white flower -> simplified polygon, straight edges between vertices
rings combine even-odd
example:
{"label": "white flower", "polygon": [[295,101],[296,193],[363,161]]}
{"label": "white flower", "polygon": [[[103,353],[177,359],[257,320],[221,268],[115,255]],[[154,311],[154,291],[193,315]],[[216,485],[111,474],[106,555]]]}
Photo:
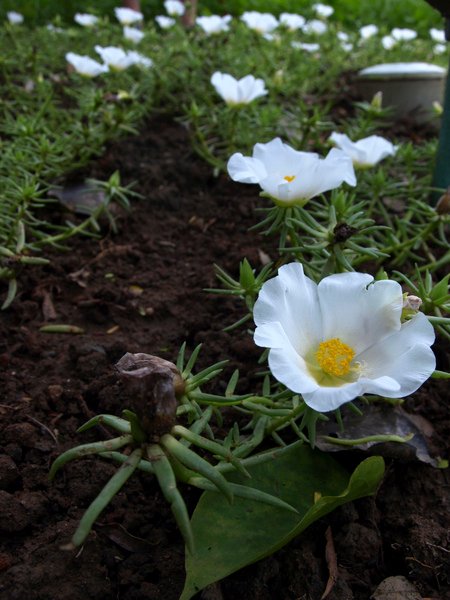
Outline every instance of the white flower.
{"label": "white flower", "polygon": [[185,12],[185,5],[179,0],[165,0],[164,5],[166,11],[168,15],[173,16],[182,16]]}
{"label": "white flower", "polygon": [[300,393],[308,406],[319,412],[331,411],[365,393],[394,398],[404,397],[416,391],[435,369],[435,357],[430,347],[435,337],[433,328],[424,313],[418,313],[408,321],[401,323],[403,299],[401,286],[396,282],[388,280],[374,281],[372,275],[352,272],[327,276],[317,285],[305,275],[301,263],[291,263],[280,268],[277,276],[269,280],[263,285],[254,307],[255,332],[254,337],[256,345],[269,348],[269,367],[275,378],[295,393]]}
{"label": "white flower", "polygon": [[72,52],[68,52],[65,56],[66,60],[70,63],[77,73],[83,76],[88,77],[95,77],[100,74],[108,71],[108,67],[106,65],[102,64],[87,56],[80,55]]}
{"label": "white flower", "polygon": [[143,38],[144,36],[144,32],[134,27],[124,26],[123,30],[124,38],[136,44],[140,42]]}
{"label": "white flower", "polygon": [[362,39],[366,40],[375,35],[378,33],[378,28],[377,26],[373,24],[369,24],[360,28],[359,32]]}
{"label": "white flower", "polygon": [[345,52],[349,52],[353,50],[353,43],[341,42],[341,46],[342,48]]}
{"label": "white flower", "polygon": [[155,20],[162,29],[167,29],[171,27],[176,23],[175,19],[172,18],[164,15],[157,15],[159,16],[155,16]]}
{"label": "white flower", "polygon": [[340,31],[338,31],[336,35],[337,35],[338,39],[343,42],[348,42],[349,38],[349,36],[346,32]]}
{"label": "white flower", "polygon": [[103,61],[111,70],[120,71],[125,69],[134,64],[133,60],[128,53],[121,48],[112,46],[103,47],[99,45],[95,45],[95,50],[100,56]]}
{"label": "white flower", "polygon": [[209,35],[229,31],[229,23],[232,18],[229,14],[222,17],[217,15],[212,15],[210,16],[201,16],[196,18],[196,24],[201,27],[204,32]]}
{"label": "white flower", "polygon": [[257,11],[246,11],[241,16],[241,20],[251,29],[261,34],[269,33],[278,27],[279,23],[275,16],[269,13],[261,13]]}
{"label": "white flower", "polygon": [[51,23],[48,23],[46,27],[47,30],[53,33],[63,33],[64,31],[64,29],[56,26]]}
{"label": "white flower", "polygon": [[433,53],[437,55],[445,53],[447,50],[447,44],[442,43],[438,43],[434,45],[433,49]]}
{"label": "white flower", "polygon": [[322,21],[315,19],[313,19],[305,24],[303,28],[303,31],[308,34],[313,34],[320,35],[324,34],[327,30],[327,24]]}
{"label": "white flower", "polygon": [[265,87],[265,82],[261,79],[257,79],[252,75],[248,75],[238,80],[231,75],[219,72],[215,72],[211,78],[211,83],[217,92],[227,104],[236,106],[250,103],[251,101],[268,93]]}
{"label": "white flower", "polygon": [[312,43],[300,42],[295,40],[291,42],[291,46],[295,49],[300,49],[304,50],[308,52],[316,52],[320,50],[320,45],[317,43]]}
{"label": "white flower", "polygon": [[317,3],[312,5],[312,7],[315,11],[317,15],[323,18],[326,18],[332,15],[334,11],[334,8],[328,5],[326,5],[321,3]]}
{"label": "white flower", "polygon": [[153,66],[153,61],[149,58],[135,51],[128,51],[127,55],[131,65],[135,65],[140,66],[145,68],[149,68]]}
{"label": "white flower", "polygon": [[446,39],[445,35],[445,31],[437,29],[438,28],[431,28],[429,31],[430,37],[431,37],[433,41],[440,43],[445,43]]}
{"label": "white flower", "polygon": [[392,49],[397,43],[397,40],[396,40],[390,35],[386,35],[382,37],[381,42],[382,45],[384,49],[388,50]]}
{"label": "white flower", "polygon": [[299,29],[302,29],[306,21],[304,17],[298,14],[286,13],[281,13],[279,19],[280,24],[287,28],[290,31],[295,31]]}
{"label": "white flower", "polygon": [[354,142],[346,135],[333,132],[329,139],[332,143],[347,154],[352,160],[355,167],[365,168],[373,166],[388,156],[394,155],[397,151],[397,147],[381,136],[373,135]]}
{"label": "white flower", "polygon": [[123,25],[130,25],[143,20],[143,15],[141,12],[128,8],[116,7],[114,10],[117,20]]}
{"label": "white flower", "polygon": [[283,143],[279,137],[265,144],[259,143],[254,146],[252,157],[245,157],[240,153],[236,153],[231,156],[227,165],[229,175],[234,181],[250,184],[259,184],[265,194],[269,196],[278,206],[304,205],[311,198],[341,185],[344,181],[353,186],[357,184],[351,159],[343,151],[333,148],[324,160],[314,153],[298,151]]}
{"label": "white flower", "polygon": [[74,18],[75,22],[82,26],[87,27],[91,27],[95,26],[98,22],[98,17],[94,15],[85,13],[75,13]]}
{"label": "white flower", "polygon": [[391,30],[391,35],[395,40],[400,41],[409,41],[415,39],[417,36],[417,32],[411,29],[405,28],[395,28]]}
{"label": "white flower", "polygon": [[7,18],[9,22],[9,23],[14,25],[23,23],[24,19],[23,15],[22,14],[15,11],[10,11],[8,12],[7,13]]}

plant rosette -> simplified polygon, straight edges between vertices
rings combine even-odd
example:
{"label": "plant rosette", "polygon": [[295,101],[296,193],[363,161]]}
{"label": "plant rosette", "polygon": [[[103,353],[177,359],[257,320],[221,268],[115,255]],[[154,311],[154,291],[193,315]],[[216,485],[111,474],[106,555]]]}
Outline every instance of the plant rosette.
{"label": "plant rosette", "polygon": [[408,321],[402,322],[403,296],[400,284],[390,280],[375,281],[371,275],[357,272],[340,273],[326,277],[317,284],[305,276],[301,263],[291,263],[281,267],[277,276],[264,283],[254,306],[254,319],[256,326],[254,338],[256,344],[269,349],[269,367],[274,377],[292,391],[301,394],[307,406],[318,412],[332,411],[366,393],[393,398],[399,398],[412,394],[430,377],[436,366],[435,356],[430,347],[435,339],[434,329],[425,314],[418,312]]}
{"label": "plant rosette", "polygon": [[264,194],[272,199],[275,204],[282,207],[297,206],[303,206],[312,198],[322,193],[336,188],[345,182],[352,186],[356,186],[356,179],[351,158],[341,150],[333,148],[324,159],[315,153],[298,151],[282,142],[280,138],[276,138],[265,144],[259,143],[254,146],[252,157],[245,157],[240,153],[236,153],[231,156],[227,165],[228,173],[233,181],[249,184],[259,184]]}
{"label": "plant rosette", "polygon": [[377,135],[373,135],[354,142],[345,134],[333,132],[329,139],[331,143],[346,153],[352,160],[354,167],[362,169],[369,168],[375,165],[386,157],[395,155],[398,148],[389,141],[382,137]]}

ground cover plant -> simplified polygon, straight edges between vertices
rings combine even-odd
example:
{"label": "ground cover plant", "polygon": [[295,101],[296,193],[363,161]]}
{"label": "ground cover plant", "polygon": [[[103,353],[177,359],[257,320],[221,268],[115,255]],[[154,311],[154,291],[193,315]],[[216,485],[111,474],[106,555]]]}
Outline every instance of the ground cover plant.
{"label": "ground cover plant", "polygon": [[368,598],[387,576],[403,576],[381,584],[436,598],[448,595],[446,496],[448,415],[445,399],[450,331],[448,313],[448,199],[444,190],[431,187],[440,106],[425,126],[395,116],[379,95],[363,103],[354,84],[355,71],[383,59],[447,64],[441,29],[421,35],[383,25],[350,31],[321,4],[303,22],[300,15],[263,15],[250,12],[231,18],[202,19],[189,31],[180,25],[177,5],[166,3],[167,16],[142,23],[142,16],[117,11],[100,15],[78,15],[74,24],[29,29],[12,15],[2,29],[2,134],[0,246],[4,297],[2,319],[2,439],[0,523],[6,542],[0,553],[1,591],[11,598],[85,597],[160,598],[223,597],[274,598]]}

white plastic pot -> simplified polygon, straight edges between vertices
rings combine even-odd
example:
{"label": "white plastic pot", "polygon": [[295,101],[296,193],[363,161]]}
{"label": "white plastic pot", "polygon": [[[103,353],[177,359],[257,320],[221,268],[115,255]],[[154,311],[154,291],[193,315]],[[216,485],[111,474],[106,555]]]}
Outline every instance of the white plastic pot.
{"label": "white plastic pot", "polygon": [[359,72],[357,78],[358,91],[366,101],[370,101],[377,92],[381,91],[383,95],[383,107],[392,107],[394,111],[394,116],[398,118],[408,117],[418,123],[423,123],[432,119],[434,115],[433,106],[434,102],[442,103],[444,92],[447,70],[434,64],[415,62],[413,63],[391,63],[375,65],[364,69]]}

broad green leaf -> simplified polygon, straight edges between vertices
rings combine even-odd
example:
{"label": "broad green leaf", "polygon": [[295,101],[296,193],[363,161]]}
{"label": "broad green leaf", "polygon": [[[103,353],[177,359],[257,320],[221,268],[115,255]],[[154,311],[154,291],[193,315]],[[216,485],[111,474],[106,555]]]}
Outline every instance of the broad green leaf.
{"label": "broad green leaf", "polygon": [[299,534],[310,524],[344,503],[374,493],[384,473],[384,463],[382,457],[370,457],[360,464],[349,479],[349,474],[331,456],[296,442],[279,453],[274,460],[247,467],[252,478],[248,479],[237,473],[227,476],[230,481],[244,485],[248,485],[277,496],[297,509],[299,515],[262,503],[236,498],[231,506],[221,493],[206,492],[202,495],[192,516],[195,550],[194,554],[186,553],[186,583],[180,600],[187,600],[204,587],[236,571],[273,553]]}

